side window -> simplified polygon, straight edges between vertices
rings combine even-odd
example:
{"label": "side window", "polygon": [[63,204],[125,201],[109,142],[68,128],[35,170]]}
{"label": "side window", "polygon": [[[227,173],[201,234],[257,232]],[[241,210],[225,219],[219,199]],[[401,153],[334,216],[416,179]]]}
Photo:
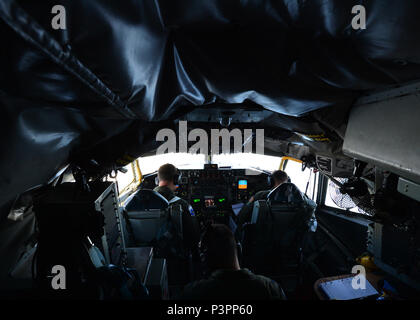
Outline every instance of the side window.
{"label": "side window", "polygon": [[130,164],[124,167],[127,171],[126,173],[118,172],[117,176],[116,181],[118,185],[118,189],[120,193],[130,184],[134,181],[135,176],[133,171],[132,164]]}
{"label": "side window", "polygon": [[318,177],[319,173],[315,172],[311,169],[307,168],[302,172],[302,165],[300,162],[289,160],[286,165],[284,170],[288,175],[293,183],[304,193],[310,198],[315,201],[317,196],[318,188]]}

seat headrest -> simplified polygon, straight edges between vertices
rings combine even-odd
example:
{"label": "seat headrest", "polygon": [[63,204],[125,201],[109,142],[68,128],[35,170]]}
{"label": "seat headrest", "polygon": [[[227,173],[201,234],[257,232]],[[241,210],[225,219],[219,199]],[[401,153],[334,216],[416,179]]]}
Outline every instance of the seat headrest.
{"label": "seat headrest", "polygon": [[282,203],[293,204],[299,204],[303,203],[305,199],[303,193],[299,190],[295,184],[291,183],[284,183],[274,189],[269,193],[267,197],[268,201],[272,204]]}
{"label": "seat headrest", "polygon": [[125,210],[129,212],[132,211],[141,211],[155,209],[165,209],[169,206],[169,202],[162,195],[157,192],[153,190],[147,189],[140,189],[132,195],[127,199],[127,203],[125,206]]}

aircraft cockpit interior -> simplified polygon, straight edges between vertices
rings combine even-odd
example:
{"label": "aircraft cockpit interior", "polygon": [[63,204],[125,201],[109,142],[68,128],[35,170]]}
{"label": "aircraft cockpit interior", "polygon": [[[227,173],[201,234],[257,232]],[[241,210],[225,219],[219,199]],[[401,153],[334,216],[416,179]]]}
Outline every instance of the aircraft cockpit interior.
{"label": "aircraft cockpit interior", "polygon": [[[209,220],[216,222],[228,223],[230,217],[239,213],[239,210],[233,210],[232,205],[244,204],[257,192],[263,190],[271,189],[270,174],[266,172],[253,169],[233,169],[229,167],[220,167],[216,164],[205,164],[203,169],[180,170],[180,176],[175,194],[190,203],[193,208],[194,213],[201,222]],[[143,181],[140,186],[147,189],[154,189],[156,185],[157,172],[145,176]]]}
{"label": "aircraft cockpit interior", "polygon": [[[279,300],[304,301],[348,300],[373,302],[420,299],[420,1],[410,0],[313,0],[309,1],[151,0],[133,1],[99,0],[0,0],[0,114],[0,300],[135,300],[148,308],[159,305],[161,318],[246,315],[251,320],[263,309],[257,302],[268,301],[277,309]],[[188,304],[192,301],[225,301],[218,305]]]}

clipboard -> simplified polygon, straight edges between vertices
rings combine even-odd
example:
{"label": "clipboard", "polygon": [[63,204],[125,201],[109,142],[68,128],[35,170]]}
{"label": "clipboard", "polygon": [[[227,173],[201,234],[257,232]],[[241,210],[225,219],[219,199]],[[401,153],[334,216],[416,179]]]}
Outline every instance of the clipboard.
{"label": "clipboard", "polygon": [[378,297],[380,294],[372,285],[366,278],[365,281],[365,287],[363,288],[353,287],[353,283],[354,275],[349,275],[351,276],[337,278],[329,281],[324,281],[319,283],[318,286],[319,290],[322,291],[328,300],[353,300],[373,298]]}

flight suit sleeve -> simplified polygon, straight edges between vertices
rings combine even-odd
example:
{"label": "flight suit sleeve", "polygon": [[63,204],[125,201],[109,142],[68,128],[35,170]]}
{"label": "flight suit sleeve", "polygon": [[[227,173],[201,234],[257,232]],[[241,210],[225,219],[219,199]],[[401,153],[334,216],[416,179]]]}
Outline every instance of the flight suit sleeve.
{"label": "flight suit sleeve", "polygon": [[263,199],[268,195],[269,191],[259,191],[252,197],[250,199],[242,208],[238,214],[237,223],[237,230],[239,230],[242,226],[244,224],[247,222],[250,222],[252,215],[253,208],[254,202],[255,201]]}
{"label": "flight suit sleeve", "polygon": [[253,202],[249,202],[245,204],[244,205],[238,214],[238,218],[237,223],[238,228],[240,228],[245,223],[250,221],[253,207]]}
{"label": "flight suit sleeve", "polygon": [[192,216],[190,212],[190,206],[189,204],[185,202],[182,206],[183,210],[183,225],[184,233],[183,231],[185,241],[188,246],[192,249],[194,250],[198,248],[198,244],[200,239],[200,231],[198,223],[195,216]]}
{"label": "flight suit sleeve", "polygon": [[237,223],[237,227],[235,233],[235,239],[240,240],[242,236],[242,228],[245,223],[250,222],[252,214],[253,206],[253,202],[249,202],[243,206],[238,214]]}

